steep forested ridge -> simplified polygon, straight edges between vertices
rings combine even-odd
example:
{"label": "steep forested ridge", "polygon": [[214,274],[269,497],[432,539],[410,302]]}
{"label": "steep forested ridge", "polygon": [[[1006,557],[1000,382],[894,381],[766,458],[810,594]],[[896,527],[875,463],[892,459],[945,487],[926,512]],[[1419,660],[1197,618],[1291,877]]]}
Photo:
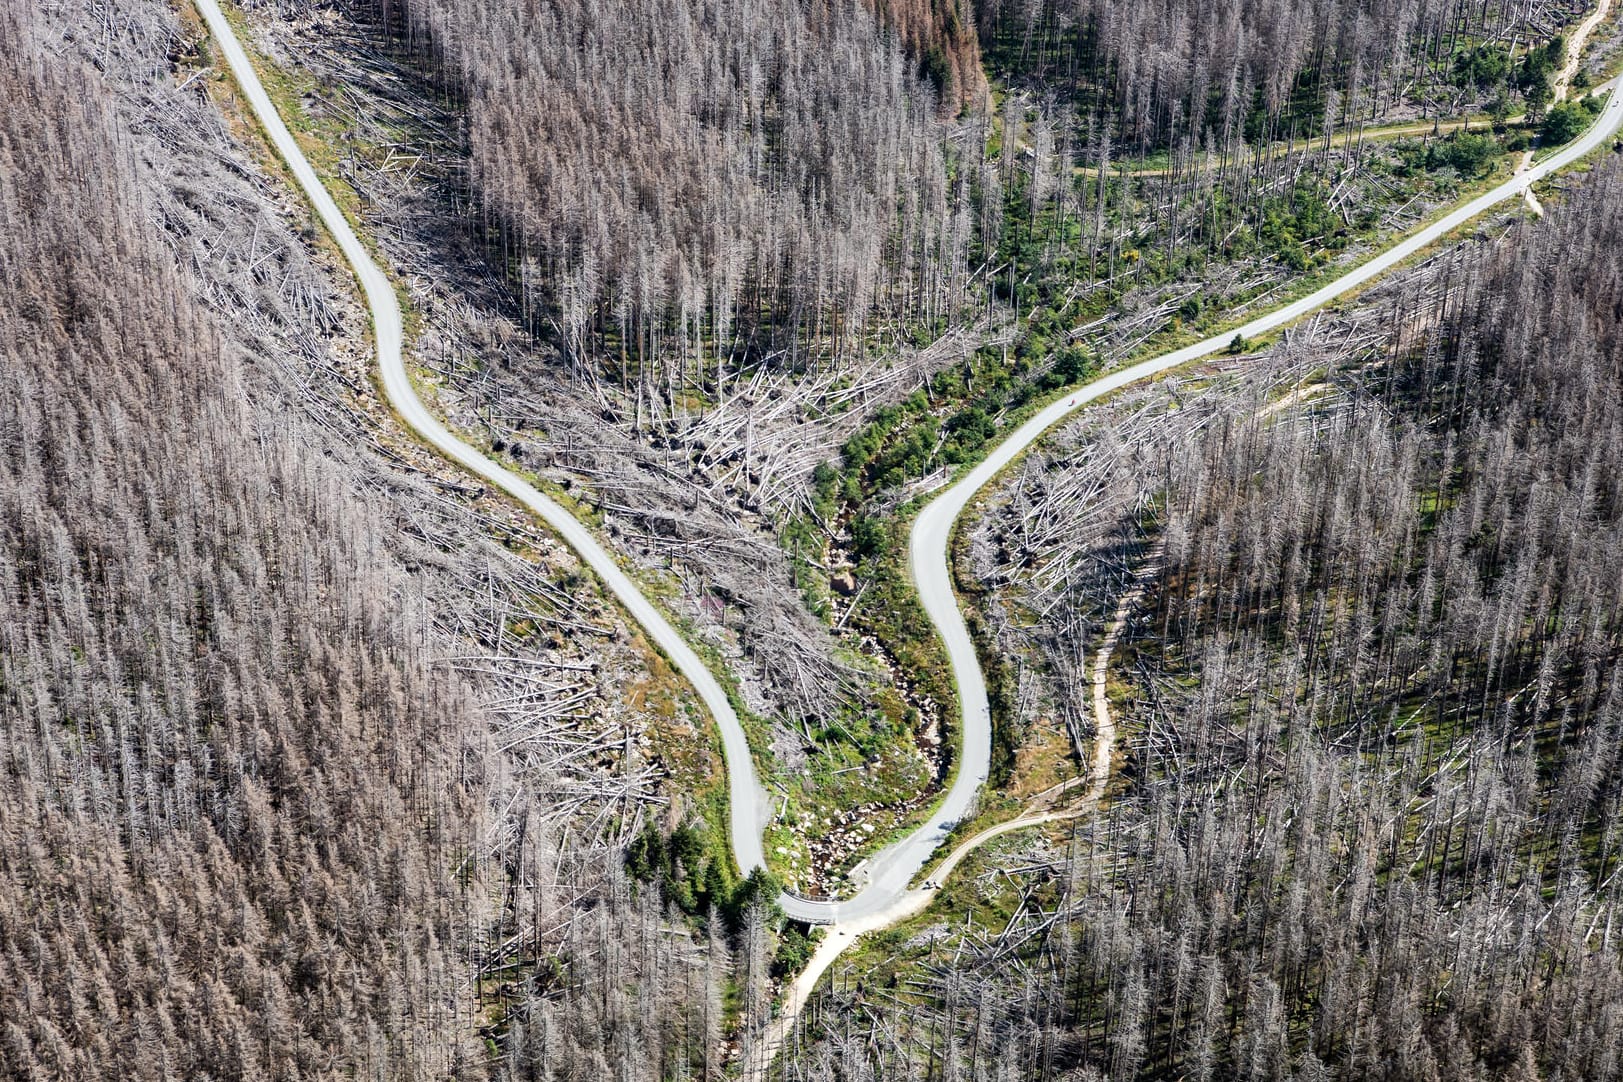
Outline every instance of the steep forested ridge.
{"label": "steep forested ridge", "polygon": [[[998,240],[1056,200],[1048,247],[1067,234],[1066,215],[1088,216],[1065,167],[1073,163],[1108,167],[1112,145],[1233,155],[1280,140],[1309,141],[1395,113],[1445,114],[1514,98],[1537,107],[1549,98],[1551,63],[1542,42],[1579,9],[1573,4],[1506,5],[1404,0],[1371,5],[1048,2],[1014,5],[985,0],[973,12],[995,73],[1032,92],[1040,119],[1027,146],[1005,146],[998,169],[984,169],[985,117],[961,132],[941,121],[940,93],[981,108],[969,10],[955,3],[732,4],[711,0],[452,5],[430,0],[401,4],[406,37],[467,102],[471,192],[485,233],[535,327],[557,341],[581,373],[617,375],[626,384],[725,400],[729,374],[765,361],[797,367],[856,357],[888,335],[939,328],[962,313],[972,276],[1006,259]],[[1224,176],[1225,201],[1246,202],[1246,188],[1268,180]],[[1024,198],[1004,198],[1020,174]],[[1024,104],[1003,126],[1021,126]]]}
{"label": "steep forested ridge", "polygon": [[[23,1078],[662,1078],[717,1069],[725,1034],[748,1043],[764,1020],[775,933],[758,885],[743,884],[694,803],[712,776],[706,745],[636,638],[552,540],[431,462],[376,417],[369,344],[351,340],[345,281],[300,215],[228,131],[231,97],[198,62],[192,37],[162,0],[129,0],[115,11],[69,1],[0,16],[0,273],[0,659],[0,1076]],[[624,843],[681,821],[686,844],[628,877]],[[709,925],[667,907],[665,887],[690,911],[710,910]]]}

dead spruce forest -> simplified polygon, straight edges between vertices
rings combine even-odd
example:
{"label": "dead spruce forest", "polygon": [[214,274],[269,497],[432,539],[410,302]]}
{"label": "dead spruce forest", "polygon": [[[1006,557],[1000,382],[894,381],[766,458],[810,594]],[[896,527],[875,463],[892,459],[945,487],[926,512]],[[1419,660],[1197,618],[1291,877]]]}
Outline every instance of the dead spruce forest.
{"label": "dead spruce forest", "polygon": [[[742,879],[728,845],[725,767],[712,723],[684,682],[560,540],[411,437],[378,394],[369,318],[348,269],[273,155],[190,3],[47,0],[0,6],[0,1077],[21,1079],[1074,1080],[1603,1080],[1623,1077],[1623,161],[1608,148],[1478,222],[1376,284],[1291,328],[1102,399],[1035,444],[963,517],[951,558],[993,698],[994,770],[971,830],[1039,808],[1049,821],[981,844],[920,914],[858,940],[829,968],[780,1043],[772,1023],[823,933],[783,918],[778,889],[832,897],[876,846],[917,822],[954,768],[955,686],[907,576],[907,528],[921,501],[1062,389],[1268,311],[1584,128],[1623,54],[1617,14],[1554,0],[1278,0],[248,0],[228,9],[270,93],[406,303],[409,364],[426,400],[461,436],[565,499],[695,642],[735,698],[777,813],[766,834],[771,871]],[[1100,801],[1075,799],[1101,744],[1110,764]]]}

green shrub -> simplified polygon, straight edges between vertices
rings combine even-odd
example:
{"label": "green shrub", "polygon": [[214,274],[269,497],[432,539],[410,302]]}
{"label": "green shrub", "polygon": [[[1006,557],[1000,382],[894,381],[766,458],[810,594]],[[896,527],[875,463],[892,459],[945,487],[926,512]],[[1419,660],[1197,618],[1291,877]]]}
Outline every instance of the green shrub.
{"label": "green shrub", "polygon": [[627,847],[625,860],[628,870],[635,879],[645,883],[658,883],[668,900],[690,915],[707,911],[717,897],[725,898],[728,892],[728,877],[721,865],[722,857],[711,853],[711,840],[707,829],[684,822],[668,835],[663,835],[655,825],[649,824]]}
{"label": "green shrub", "polygon": [[772,968],[774,976],[781,977],[797,974],[803,970],[813,951],[813,944],[809,937],[794,926],[790,926],[782,933]]}
{"label": "green shrub", "polygon": [[773,914],[773,923],[782,922],[782,912],[776,901],[782,891],[782,883],[770,872],[757,867],[747,878],[737,884],[723,904],[722,913],[729,926],[736,930],[743,925],[744,916],[752,906],[759,904]]}
{"label": "green shrub", "polygon": [[1482,45],[1460,56],[1455,63],[1455,83],[1460,86],[1473,85],[1483,88],[1493,87],[1504,82],[1510,73],[1510,57],[1503,48],[1492,45]]}
{"label": "green shrub", "polygon": [[1428,154],[1428,162],[1432,167],[1451,166],[1463,177],[1472,178],[1485,174],[1504,151],[1498,141],[1489,135],[1461,131],[1452,133],[1449,137],[1433,144]]}
{"label": "green shrub", "polygon": [[1571,141],[1584,131],[1593,116],[1582,100],[1557,103],[1548,110],[1540,126],[1540,141],[1547,146],[1559,146]]}
{"label": "green shrub", "polygon": [[879,519],[864,515],[857,515],[852,522],[852,548],[858,559],[865,560],[884,555],[889,549],[889,534],[884,525]]}

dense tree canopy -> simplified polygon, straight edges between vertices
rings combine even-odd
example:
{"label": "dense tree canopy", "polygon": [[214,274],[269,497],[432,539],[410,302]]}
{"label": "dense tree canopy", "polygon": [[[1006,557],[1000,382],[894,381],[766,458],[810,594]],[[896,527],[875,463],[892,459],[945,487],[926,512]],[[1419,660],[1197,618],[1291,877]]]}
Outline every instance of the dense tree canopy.
{"label": "dense tree canopy", "polygon": [[449,871],[479,812],[459,774],[465,739],[478,740],[464,687],[431,667],[413,628],[425,617],[395,602],[404,573],[378,550],[379,511],[354,498],[306,442],[306,427],[256,415],[239,353],[197,304],[156,228],[145,182],[93,70],[47,53],[27,6],[0,12],[0,278],[0,531],[0,1007],[0,1073],[12,1077],[316,1077],[369,1069],[395,1077],[444,1075],[475,1046],[462,1001],[467,913]]}
{"label": "dense tree canopy", "polygon": [[872,311],[906,315],[960,270],[962,238],[946,213],[951,198],[938,118],[938,93],[897,39],[860,0],[812,4],[745,4],[724,0],[528,3],[414,1],[407,6],[416,37],[430,44],[467,104],[473,185],[539,325],[550,326],[577,365],[605,351],[645,363],[693,364],[695,384],[744,360],[779,354],[805,362],[807,345],[836,354],[860,341]]}

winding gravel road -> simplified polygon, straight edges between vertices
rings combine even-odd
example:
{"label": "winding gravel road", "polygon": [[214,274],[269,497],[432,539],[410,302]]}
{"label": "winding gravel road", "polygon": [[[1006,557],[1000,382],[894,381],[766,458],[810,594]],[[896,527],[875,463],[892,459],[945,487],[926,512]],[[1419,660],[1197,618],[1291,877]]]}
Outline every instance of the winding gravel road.
{"label": "winding gravel road", "polygon": [[362,287],[373,321],[381,382],[388,402],[411,430],[445,456],[504,491],[546,522],[584,561],[698,693],[721,730],[729,782],[732,813],[731,840],[738,863],[747,871],[765,865],[761,834],[772,804],[758,782],[744,731],[728,697],[706,665],[612,557],[569,512],[525,480],[459,439],[424,406],[410,381],[402,353],[403,317],[393,288],[322,183],[272,103],[217,0],[193,0],[269,140],[349,262]]}
{"label": "winding gravel road", "polygon": [[[910,536],[909,565],[919,595],[947,650],[962,709],[962,741],[956,773],[943,800],[921,828],[869,859],[867,884],[849,900],[837,903],[811,901],[787,893],[781,900],[786,913],[797,919],[840,926],[818,952],[818,972],[861,931],[881,927],[922,909],[933,892],[907,888],[959,820],[969,815],[990,768],[991,726],[985,682],[953,590],[947,551],[955,522],[976,493],[1043,434],[1082,406],[1137,382],[1225,349],[1237,333],[1249,339],[1283,326],[1355,290],[1496,205],[1520,197],[1532,184],[1602,146],[1623,125],[1623,96],[1614,89],[1596,123],[1574,143],[1414,233],[1324,287],[1233,330],[1102,377],[1048,406],[1009,435],[979,464],[933,500],[918,516]],[[758,780],[743,729],[725,692],[707,667],[614,559],[569,512],[524,480],[459,439],[426,409],[413,388],[403,360],[401,311],[392,287],[321,182],[271,102],[216,0],[193,0],[265,132],[347,259],[363,288],[374,324],[381,380],[387,400],[417,435],[450,459],[512,496],[543,520],[580,556],[700,695],[720,729],[729,779],[732,847],[743,871],[765,866],[762,835],[772,804]],[[937,866],[932,878],[942,880],[968,849],[962,845]]]}
{"label": "winding gravel road", "polygon": [[955,522],[976,494],[1047,431],[1079,408],[1125,387],[1226,349],[1237,334],[1249,339],[1284,326],[1352,292],[1498,204],[1521,196],[1532,184],[1602,146],[1623,125],[1623,93],[1614,88],[1595,124],[1581,137],[1523,173],[1473,199],[1312,293],[1232,330],[1103,376],[1049,405],[1010,434],[980,463],[935,499],[919,514],[910,536],[910,569],[927,613],[945,643],[960,697],[963,741],[959,771],[942,805],[921,830],[870,862],[876,866],[889,862],[863,893],[835,907],[835,921],[866,917],[899,901],[906,884],[949,833],[952,825],[969,813],[989,771],[991,743],[989,709],[984,679],[952,588],[947,551]]}

